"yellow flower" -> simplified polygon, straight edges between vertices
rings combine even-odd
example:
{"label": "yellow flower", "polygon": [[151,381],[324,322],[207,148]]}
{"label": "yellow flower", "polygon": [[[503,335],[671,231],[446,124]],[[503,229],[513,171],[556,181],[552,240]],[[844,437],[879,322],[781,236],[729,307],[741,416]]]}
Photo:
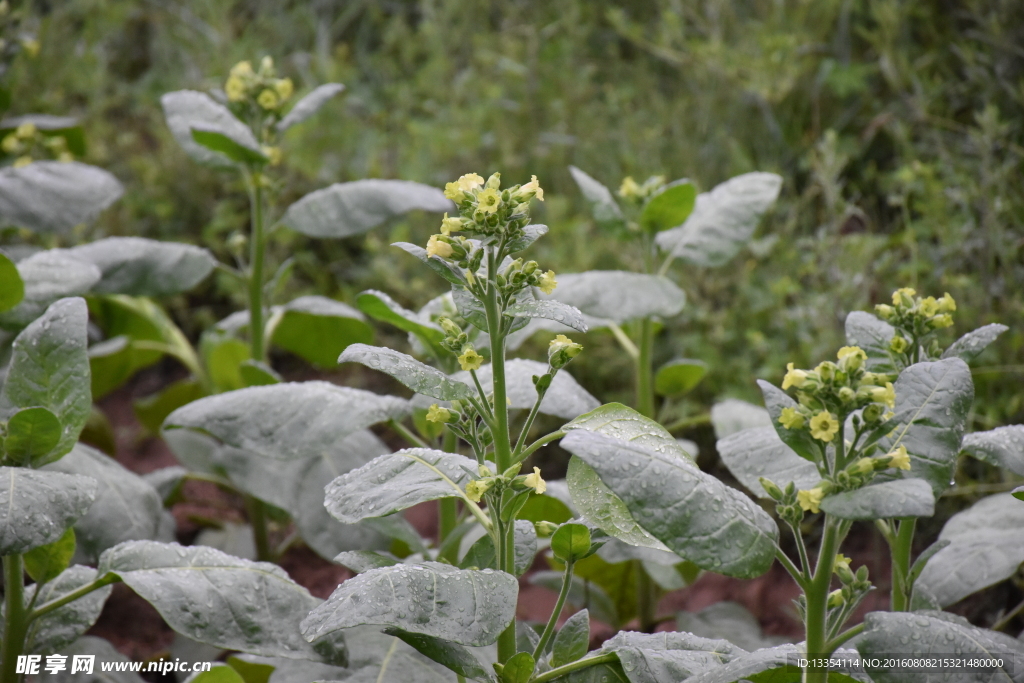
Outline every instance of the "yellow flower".
{"label": "yellow flower", "polygon": [[884,387],[877,387],[871,390],[871,400],[878,403],[882,403],[890,408],[895,408],[895,393],[893,384],[888,381]]}
{"label": "yellow flower", "polygon": [[900,288],[893,293],[892,300],[894,306],[898,306],[902,305],[911,306],[913,305],[913,298],[916,294],[916,290],[912,288]]}
{"label": "yellow flower", "polygon": [[261,65],[260,70],[264,73],[268,73],[272,71],[274,67],[273,59],[269,56],[264,56],[261,61]]}
{"label": "yellow flower", "polygon": [[856,474],[865,475],[874,471],[874,458],[864,457],[854,463],[853,470]]}
{"label": "yellow flower", "polygon": [[255,75],[250,61],[241,61],[233,66],[230,71],[230,76],[242,79],[248,78]]}
{"label": "yellow flower", "polygon": [[799,429],[803,427],[805,423],[804,415],[792,407],[787,407],[782,410],[778,420],[781,425],[787,429]]}
{"label": "yellow flower", "polygon": [[480,368],[483,362],[483,357],[475,351],[474,347],[467,346],[457,360],[459,361],[462,370],[467,371],[474,371]]}
{"label": "yellow flower", "polygon": [[548,354],[549,363],[553,369],[560,369],[566,365],[583,350],[583,345],[574,342],[569,338],[563,334],[559,334],[549,343]]}
{"label": "yellow flower", "polygon": [[16,129],[15,134],[19,139],[29,139],[34,137],[37,131],[36,126],[30,122],[21,123]]}
{"label": "yellow flower", "polygon": [[534,197],[541,201],[544,201],[544,191],[540,186],[536,175],[531,175],[531,181],[521,186],[518,193],[521,198],[528,200]]}
{"label": "yellow flower", "polygon": [[814,369],[822,379],[828,381],[834,378],[836,370],[838,369],[836,365],[830,361],[824,361],[818,364]]}
{"label": "yellow flower", "polygon": [[7,134],[0,145],[5,153],[12,154],[17,153],[21,148],[21,144],[16,135],[17,134]]}
{"label": "yellow flower", "polygon": [[279,103],[278,95],[272,90],[268,89],[264,89],[257,98],[257,102],[263,109],[268,110],[276,108]]}
{"label": "yellow flower", "polygon": [[294,91],[293,83],[289,77],[275,81],[274,88],[281,101],[284,101],[290,98]]}
{"label": "yellow flower", "polygon": [[437,256],[441,258],[449,258],[453,253],[453,249],[450,244],[440,239],[441,235],[433,235],[429,238],[426,250],[428,256]]}
{"label": "yellow flower", "polygon": [[465,196],[459,182],[454,181],[452,182],[446,183],[444,193],[445,197],[453,201],[458,202],[462,200]]}
{"label": "yellow flower", "polygon": [[956,303],[952,296],[947,291],[943,297],[938,298],[939,312],[944,313],[956,312]]}
{"label": "yellow flower", "polygon": [[29,155],[24,155],[15,160],[13,164],[13,168],[21,168],[25,166],[29,165],[33,162],[33,158]]}
{"label": "yellow flower", "polygon": [[858,370],[862,367],[867,358],[866,354],[860,347],[854,346],[847,346],[840,348],[836,355],[840,361],[840,366],[847,372]]}
{"label": "yellow flower", "polygon": [[940,329],[952,326],[953,322],[952,316],[948,314],[942,314],[934,317],[929,323],[936,329]]}
{"label": "yellow flower", "polygon": [[465,174],[458,179],[457,184],[458,188],[465,192],[469,192],[477,187],[481,187],[484,183],[484,179],[479,175],[475,173],[468,173],[470,174]]}
{"label": "yellow flower", "polygon": [[449,218],[446,212],[442,221],[441,232],[443,235],[448,236],[453,232],[461,230],[462,220],[458,217]]}
{"label": "yellow flower", "polygon": [[500,194],[494,188],[486,188],[477,195],[478,208],[481,212],[494,214],[497,210],[501,202]]}
{"label": "yellow flower", "polygon": [[274,146],[262,146],[261,149],[264,154],[268,159],[269,166],[277,166],[282,160],[282,153],[280,147]]}
{"label": "yellow flower", "polygon": [[890,340],[889,349],[896,353],[901,354],[909,347],[909,342],[901,336],[897,335]]}
{"label": "yellow flower", "polygon": [[539,495],[545,493],[547,486],[543,478],[542,479],[540,468],[535,466],[533,469],[533,473],[526,476],[524,481],[524,485],[529,488],[533,488]]}
{"label": "yellow flower", "polygon": [[631,176],[628,176],[623,179],[618,192],[621,197],[626,198],[632,198],[640,196],[640,187]]}
{"label": "yellow flower", "polygon": [[785,390],[791,387],[795,387],[799,388],[803,386],[806,380],[808,372],[807,371],[794,369],[794,363],[787,363],[787,372],[783,380],[782,389]]}
{"label": "yellow flower", "polygon": [[836,416],[827,411],[822,411],[811,418],[810,423],[811,434],[814,438],[827,443],[831,442],[839,430],[840,425]]}
{"label": "yellow flower", "polygon": [[937,300],[933,297],[930,296],[921,300],[919,306],[919,310],[922,315],[926,317],[931,317],[937,314],[939,310],[939,305]]}
{"label": "yellow flower", "polygon": [[909,455],[905,446],[902,445],[887,454],[890,459],[888,466],[903,470],[911,470],[911,463]]}
{"label": "yellow flower", "polygon": [[244,100],[246,95],[246,87],[244,82],[240,77],[232,75],[227,80],[225,84],[225,92],[230,102],[236,102]]}
{"label": "yellow flower", "polygon": [[841,566],[849,570],[851,559],[847,557],[841,553],[838,553],[835,558],[834,565],[834,571]]}
{"label": "yellow flower", "polygon": [[820,504],[825,494],[820,486],[809,490],[801,490],[797,492],[797,501],[800,507],[804,510],[815,514],[820,512]]}
{"label": "yellow flower", "polygon": [[845,604],[845,598],[842,589],[837,589],[829,593],[827,603],[828,608],[834,609],[840,607]]}
{"label": "yellow flower", "polygon": [[453,414],[447,409],[441,407],[435,403],[430,406],[426,415],[426,420],[430,422],[439,423],[448,423]]}
{"label": "yellow flower", "polygon": [[541,275],[538,287],[546,294],[551,294],[557,286],[556,273],[552,270],[548,270],[547,272]]}
{"label": "yellow flower", "polygon": [[468,499],[476,503],[480,502],[483,494],[493,487],[493,480],[471,480],[466,486],[466,494]]}

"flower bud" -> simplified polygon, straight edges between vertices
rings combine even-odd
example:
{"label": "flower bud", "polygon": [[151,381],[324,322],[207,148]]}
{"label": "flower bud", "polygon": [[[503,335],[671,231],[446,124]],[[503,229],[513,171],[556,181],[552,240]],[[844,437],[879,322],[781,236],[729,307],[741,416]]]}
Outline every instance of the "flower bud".
{"label": "flower bud", "polygon": [[760,477],[759,482],[768,495],[776,501],[781,501],[784,497],[783,491],[772,481],[764,477]]}
{"label": "flower bud", "polygon": [[462,333],[462,329],[450,319],[446,317],[440,317],[437,322],[445,333],[450,337],[456,337]]}
{"label": "flower bud", "polygon": [[842,589],[838,589],[831,592],[828,597],[827,606],[832,609],[840,607],[845,604],[845,600]]}
{"label": "flower bud", "polygon": [[875,306],[876,313],[884,320],[890,320],[893,316],[895,312],[892,306],[884,304],[879,304]]}
{"label": "flower bud", "polygon": [[554,534],[554,533],[561,525],[546,521],[541,521],[539,522],[535,522],[534,527],[539,538],[547,538]]}
{"label": "flower bud", "polygon": [[479,504],[483,495],[493,487],[496,482],[492,479],[482,479],[478,480],[471,480],[466,486],[466,493],[468,499]]}
{"label": "flower bud", "polygon": [[878,422],[881,419],[884,408],[879,404],[872,403],[864,408],[862,416],[866,423],[871,424]]}
{"label": "flower bud", "polygon": [[839,390],[838,395],[839,399],[845,404],[852,403],[856,398],[856,392],[852,388],[848,387],[843,387]]}
{"label": "flower bud", "polygon": [[446,408],[441,407],[435,403],[430,406],[427,413],[426,418],[427,421],[437,423],[450,423],[458,420],[458,416]]}
{"label": "flower bud", "polygon": [[838,369],[836,365],[830,361],[825,361],[816,366],[815,370],[823,381],[830,381],[835,378]]}
{"label": "flower bud", "polygon": [[916,294],[916,290],[912,288],[902,288],[895,291],[892,296],[892,301],[894,306],[906,308],[912,308],[915,304],[914,298]]}
{"label": "flower bud", "polygon": [[583,345],[574,342],[565,335],[559,334],[549,343],[548,352],[548,360],[551,367],[555,369],[560,369],[566,365],[582,351]]}
{"label": "flower bud", "polygon": [[865,457],[856,461],[849,469],[854,473],[863,476],[872,473],[875,469],[875,458]]}
{"label": "flower bud", "polygon": [[487,179],[485,186],[486,189],[491,189],[496,190],[500,188],[500,179],[501,175],[500,172],[496,172]]}
{"label": "flower bud", "polygon": [[901,354],[905,352],[909,347],[909,341],[897,334],[890,341],[889,347],[894,353]]}
{"label": "flower bud", "polygon": [[837,357],[840,361],[839,366],[845,372],[849,373],[860,369],[864,364],[867,359],[867,355],[860,347],[854,346],[841,347],[837,353]]}

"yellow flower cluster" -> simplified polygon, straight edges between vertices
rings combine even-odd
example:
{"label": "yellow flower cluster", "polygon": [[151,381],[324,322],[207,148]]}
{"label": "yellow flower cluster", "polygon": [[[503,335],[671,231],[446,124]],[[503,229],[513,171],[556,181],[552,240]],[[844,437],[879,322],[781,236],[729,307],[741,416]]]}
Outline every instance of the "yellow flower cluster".
{"label": "yellow flower cluster", "polygon": [[666,179],[665,176],[650,176],[642,185],[637,183],[630,175],[623,179],[618,192],[619,196],[625,199],[638,203],[642,203],[662,188],[665,184]]}
{"label": "yellow flower cluster", "polygon": [[74,158],[68,148],[66,139],[59,135],[46,136],[39,131],[36,125],[30,122],[23,122],[14,131],[6,135],[0,143],[0,147],[6,155],[17,156],[12,165],[16,168],[20,168],[32,163],[35,159],[53,159],[63,162],[72,162]]}
{"label": "yellow flower cluster", "polygon": [[878,304],[875,308],[877,315],[897,328],[897,335],[891,340],[890,349],[897,354],[905,353],[911,346],[909,339],[919,339],[933,331],[953,326],[952,313],[956,311],[956,302],[948,292],[938,299],[933,296],[919,297],[915,289],[907,287],[896,290],[892,296],[892,304]]}
{"label": "yellow flower cluster", "polygon": [[267,56],[262,59],[259,70],[255,70],[249,61],[238,62],[231,70],[229,76],[225,83],[224,90],[230,102],[235,103],[254,102],[260,109],[272,112],[277,110],[293,95],[294,87],[290,78],[277,78],[272,58]]}

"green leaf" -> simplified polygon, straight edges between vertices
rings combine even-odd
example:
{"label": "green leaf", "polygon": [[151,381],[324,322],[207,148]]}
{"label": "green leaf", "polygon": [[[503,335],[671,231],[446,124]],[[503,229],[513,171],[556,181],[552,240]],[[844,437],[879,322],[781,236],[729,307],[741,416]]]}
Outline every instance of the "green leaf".
{"label": "green leaf", "polygon": [[[683,309],[686,299],[685,293],[672,281],[662,276],[624,271],[599,271],[595,270],[577,274],[558,274],[558,285],[552,295],[542,295],[544,299],[553,299],[575,307],[587,315],[618,324],[631,320],[653,317],[673,317]],[[602,325],[598,321],[591,324],[594,328]]]}
{"label": "green leaf", "polygon": [[177,294],[190,290],[207,278],[218,262],[208,250],[191,245],[175,242],[165,242],[135,237],[112,237],[69,249],[67,253],[77,259],[95,265],[102,272],[102,280],[92,288],[93,293],[156,297]]}
{"label": "green leaf", "polygon": [[[31,628],[27,650],[34,653],[49,654],[55,652],[66,653],[65,649],[95,624],[113,587],[107,586],[89,593],[39,618]],[[99,576],[96,569],[75,564],[62,572],[56,578],[41,587],[36,602],[36,606],[50,602],[93,582]]]}
{"label": "green leaf", "polygon": [[272,458],[289,459],[308,457],[332,451],[344,437],[379,422],[406,417],[410,410],[406,400],[347,387],[339,387],[323,381],[313,381],[248,388],[200,399],[174,411],[165,422],[164,429],[186,428],[204,431],[226,444]]}
{"label": "green leaf", "polygon": [[446,401],[476,397],[476,390],[464,382],[451,378],[435,368],[426,365],[405,354],[383,347],[375,347],[364,344],[354,344],[345,350],[337,360],[338,363],[356,362],[389,375],[414,391],[424,395]]}
{"label": "green leaf", "polygon": [[82,298],[62,299],[51,305],[42,316],[27,327],[17,336],[12,345],[12,355],[5,382],[0,390],[0,420],[6,421],[22,408],[42,406],[55,415],[63,427],[62,436],[56,447],[45,456],[34,460],[34,467],[59,459],[72,448],[89,416],[92,402],[89,387],[89,368],[86,349],[87,308]]}
{"label": "green leaf", "polygon": [[682,225],[690,215],[694,208],[697,194],[695,186],[687,180],[678,180],[666,186],[646,202],[641,212],[640,219],[641,225],[650,232],[658,232]]}
{"label": "green leaf", "polygon": [[376,320],[388,323],[403,331],[417,336],[425,345],[436,347],[446,336],[439,326],[429,320],[429,316],[425,319],[418,314],[402,307],[385,293],[375,290],[366,290],[358,295],[356,299],[357,305],[362,312]]}
{"label": "green leaf", "polygon": [[895,336],[895,328],[889,324],[868,313],[860,311],[855,311],[848,314],[845,324],[845,331],[847,343],[852,346],[856,346],[864,350],[868,357],[866,368],[871,372],[892,374],[897,371],[889,347],[891,339]]}
{"label": "green leaf", "polygon": [[25,286],[17,267],[6,255],[0,252],[0,313],[8,311],[18,305],[23,299],[25,292]]}
{"label": "green leaf", "polygon": [[764,636],[757,618],[741,605],[735,602],[717,602],[696,613],[686,611],[677,613],[676,630],[690,633],[705,638],[726,640],[747,651],[752,651],[779,645],[786,639],[776,636]]}
{"label": "green leaf", "polygon": [[250,346],[241,340],[216,331],[206,331],[201,340],[200,349],[211,381],[217,392],[227,392],[245,388],[246,386],[241,374],[241,363],[251,359]]}
{"label": "green leaf", "polygon": [[138,674],[127,670],[132,660],[118,652],[108,640],[94,636],[82,636],[72,644],[60,650],[61,654],[67,655],[70,662],[75,655],[92,655],[96,662],[111,662],[112,668],[120,666],[125,667],[125,671],[112,670],[103,674],[104,678],[95,678],[87,677],[83,680],[76,679],[73,683],[147,683]]}
{"label": "green leaf", "polygon": [[711,410],[711,421],[717,438],[722,439],[738,432],[749,429],[771,426],[771,417],[767,410],[759,406],[737,399],[726,399],[715,404]]}
{"label": "green leaf", "polygon": [[655,375],[655,390],[659,395],[668,396],[673,396],[685,393],[694,388],[706,374],[708,367],[703,361],[688,359],[677,359],[667,363],[658,369]]}
{"label": "green leaf", "polygon": [[879,443],[887,452],[901,445],[906,446],[911,458],[911,470],[902,476],[923,478],[930,483],[936,496],[949,487],[964,434],[967,415],[973,401],[974,392],[970,369],[959,357],[932,362],[917,363],[903,370],[895,384],[896,400],[895,416],[890,422],[894,429],[893,434]]}
{"label": "green leaf", "polygon": [[315,114],[327,102],[345,89],[345,85],[338,83],[328,83],[319,86],[299,100],[292,108],[287,115],[278,122],[275,127],[280,134],[293,126],[303,122]]}
{"label": "green leaf", "polygon": [[717,667],[747,653],[726,641],[701,638],[688,633],[668,632],[649,634],[623,631],[604,643],[600,652],[614,652],[618,657],[630,683],[663,683],[667,681],[689,681],[691,677]]}
{"label": "green leaf", "polygon": [[221,154],[236,163],[254,166],[262,166],[270,160],[259,148],[251,148],[222,133],[212,129],[206,129],[201,125],[190,128],[193,140],[212,152]]}
{"label": "green leaf", "polygon": [[621,225],[624,221],[622,212],[608,188],[575,166],[569,166],[570,172],[585,198],[590,204],[595,220],[600,224]]}
{"label": "green leaf", "polygon": [[299,619],[319,602],[303,588],[292,581],[282,569],[272,564],[242,560],[207,547],[191,547],[147,541],[130,541],[105,551],[99,560],[99,575],[114,573],[137,594],[151,604],[174,630],[194,640],[227,649],[273,656],[319,658],[299,634]]}
{"label": "green leaf", "polygon": [[463,570],[435,562],[425,562],[417,565],[399,565],[371,570],[350,579],[340,585],[324,603],[314,609],[301,623],[302,634],[309,640],[315,640],[340,629],[367,624],[396,627],[409,632],[446,639],[462,645],[479,646],[492,644],[514,618],[518,588],[517,579],[503,572]]}
{"label": "green leaf", "polygon": [[[720,667],[714,668],[688,679],[686,683],[733,683],[737,681],[749,681],[749,683],[793,683],[801,679],[801,669],[794,663],[800,658],[806,656],[797,645],[785,644],[739,655]],[[869,683],[869,679],[860,674],[855,677],[831,670],[828,675],[828,683]],[[851,659],[856,656],[855,652],[847,650],[838,650],[830,656],[835,659]],[[854,662],[850,661],[850,667],[854,668]]]}
{"label": "green leaf", "polygon": [[583,333],[588,332],[588,326],[584,316],[577,308],[554,300],[528,300],[513,304],[505,309],[504,315],[511,317],[534,318],[540,318],[554,321]]}
{"label": "green leaf", "polygon": [[590,637],[590,619],[588,610],[584,609],[569,617],[555,636],[552,648],[551,665],[557,667],[574,662],[584,657],[588,653]]}
{"label": "green leaf", "polygon": [[395,242],[391,246],[397,247],[419,259],[436,273],[453,285],[460,287],[466,285],[466,279],[459,267],[435,256],[428,256],[425,249],[417,245],[405,242]]}
{"label": "green leaf", "polygon": [[477,681],[488,682],[496,680],[494,674],[486,668],[475,655],[463,646],[453,642],[428,635],[409,632],[399,628],[383,628],[384,633],[398,638],[425,656],[453,671],[462,677]]}
{"label": "green leaf", "polygon": [[814,464],[802,458],[780,440],[775,430],[768,426],[736,432],[718,441],[716,446],[722,461],[737,480],[758,497],[767,498],[767,494],[759,482],[759,477],[764,477],[783,487],[793,481],[798,489],[810,489],[820,481],[821,475]]}
{"label": "green leaf", "polygon": [[[518,519],[533,522],[548,521],[558,524],[568,521],[573,517],[573,513],[565,503],[550,495],[541,495],[531,494],[526,503],[517,516]],[[548,489],[551,490],[552,481],[548,481]]]}
{"label": "green leaf", "polygon": [[237,671],[245,683],[269,683],[270,678],[275,672],[275,667],[267,664],[248,661],[237,655],[231,655],[226,658],[227,664]]}
{"label": "green leaf", "polygon": [[36,407],[21,409],[10,417],[7,424],[7,433],[2,445],[8,457],[23,465],[27,466],[34,462],[44,460],[48,454],[52,453],[60,441],[62,434],[62,427],[56,416],[46,408]]}
{"label": "green leaf", "polygon": [[771,423],[781,440],[795,452],[808,461],[814,462],[821,457],[822,450],[819,442],[813,438],[807,430],[801,429],[790,430],[781,424],[780,417],[784,408],[797,408],[797,402],[776,386],[763,380],[756,381],[762,392],[766,408],[769,414]]}
{"label": "green leaf", "polygon": [[962,444],[962,450],[969,455],[977,459],[997,467],[1001,467],[1019,475],[1024,475],[1024,425],[1010,425],[987,431],[968,434],[964,437]]}
{"label": "green leaf", "polygon": [[38,161],[19,168],[9,167],[0,169],[0,224],[25,228],[39,234],[63,234],[82,224],[89,223],[123,194],[123,186],[113,175],[102,169],[77,162]]}
{"label": "green leaf", "polygon": [[24,554],[25,572],[38,584],[50,582],[68,567],[75,551],[75,535],[72,528],[68,528],[60,538],[52,543],[37,547]]}
{"label": "green leaf", "polygon": [[938,541],[949,541],[949,545],[934,554],[922,571],[916,585],[931,593],[943,607],[953,604],[977,591],[997,583],[1013,575],[1024,561],[1024,506],[1014,501],[1012,494],[997,494],[982,499],[969,508],[951,517],[939,534]]}
{"label": "green leaf", "polygon": [[371,342],[373,338],[373,329],[368,325],[360,312],[343,303],[322,296],[304,296],[293,300],[281,308],[281,318],[274,328],[271,338],[274,344],[297,355],[321,368],[333,368],[337,363],[338,356],[351,344]]}
{"label": "green leaf", "polygon": [[926,481],[919,479],[902,479],[865,486],[861,488],[828,496],[821,502],[821,509],[827,513],[842,519],[859,520],[917,517],[929,517],[934,514],[935,498],[931,488]]}
{"label": "green leaf", "polygon": [[[1024,644],[1004,634],[975,627],[961,617],[944,612],[924,611],[913,613],[871,612],[864,617],[865,630],[856,642],[857,650],[865,657],[899,658],[903,657],[924,658],[954,654],[963,658],[1001,658],[1005,661],[1018,662],[1024,657]],[[959,683],[988,683],[992,681],[1020,681],[1020,672],[1010,666],[993,669],[957,670],[953,676],[932,673],[909,671],[904,668],[882,669],[868,668],[867,672],[874,683],[924,683],[937,680],[955,680]]]}
{"label": "green leaf", "polygon": [[35,253],[17,264],[19,275],[24,285],[24,295],[19,304],[8,311],[0,314],[0,326],[13,331],[21,329],[42,315],[47,308],[59,299],[85,294],[100,280],[101,274],[97,267],[69,256],[64,250],[49,250]]}
{"label": "green leaf", "polygon": [[551,538],[551,548],[556,558],[564,562],[580,560],[589,553],[591,548],[591,537],[589,529],[583,524],[567,523],[561,525]]}
{"label": "green leaf", "polygon": [[280,222],[310,237],[341,238],[363,233],[389,220],[413,210],[436,212],[453,211],[453,205],[439,189],[412,181],[369,179],[335,184],[308,194],[287,208]]}
{"label": "green leaf", "polygon": [[205,93],[188,90],[184,90],[164,94],[161,98],[161,103],[168,126],[174,138],[189,156],[199,163],[222,167],[234,165],[234,161],[229,156],[202,145],[193,138],[193,129],[218,133],[232,141],[239,147],[255,152],[260,150],[260,145],[247,125],[235,117],[227,107],[217,102]]}
{"label": "green leaf", "polygon": [[477,462],[466,457],[423,448],[411,448],[380,456],[363,466],[340,476],[329,484],[326,490],[326,506],[331,515],[343,522],[351,524],[366,518],[387,516],[423,502],[444,498],[457,497],[467,500],[463,491],[466,484],[476,476]]}
{"label": "green leaf", "polygon": [[736,176],[718,185],[709,192],[698,195],[692,212],[682,226],[658,233],[656,244],[663,250],[684,261],[700,267],[718,267],[728,262],[750,241],[764,213],[775,203],[782,186],[782,177],[772,173],[755,172]]}
{"label": "green leaf", "polygon": [[[70,151],[75,156],[82,157],[86,155],[84,136],[81,123],[78,118],[71,116],[59,116],[35,113],[31,113],[15,117],[5,118],[0,122],[0,132],[14,132],[21,124],[30,123],[38,129],[48,141],[55,137],[63,137]],[[9,99],[2,108],[6,110],[9,106]],[[9,98],[9,92],[4,95]]]}
{"label": "green leaf", "polygon": [[1006,325],[999,324],[988,324],[962,336],[942,354],[942,359],[957,357],[969,363],[984,351],[996,338],[1009,329]]}
{"label": "green leaf", "polygon": [[[599,406],[597,399],[583,389],[567,371],[562,370],[555,376],[540,405],[539,412],[570,420]],[[548,364],[525,359],[510,359],[505,362],[506,382],[506,395],[510,403],[510,409],[523,410],[530,410],[536,402],[538,394],[532,380],[533,376],[543,376],[548,370]],[[490,393],[492,389],[492,367],[487,363],[475,372],[485,392]],[[452,375],[452,379],[468,384],[473,382],[469,372],[461,371]]]}
{"label": "green leaf", "polygon": [[674,437],[659,423],[620,403],[608,403],[580,416],[563,426],[563,430],[580,429],[610,436],[620,440],[641,445],[654,450],[674,454],[680,457],[692,460],[692,456],[685,451]]}
{"label": "green leaf", "polygon": [[549,232],[547,225],[535,224],[524,226],[522,236],[509,241],[506,247],[509,253],[515,253],[526,249],[543,236]]}
{"label": "green leaf", "polygon": [[0,467],[0,556],[22,554],[29,550],[57,541],[70,526],[90,508],[96,495],[97,481],[89,477],[77,476],[20,468]]}
{"label": "green leaf", "polygon": [[371,551],[358,550],[356,551],[345,551],[337,555],[334,559],[335,562],[353,571],[358,574],[374,569],[396,565],[402,562],[392,556],[386,555]]}
{"label": "green leaf", "polygon": [[235,669],[228,665],[216,663],[207,671],[197,673],[190,676],[186,679],[185,683],[245,683],[244,679]]}
{"label": "green leaf", "polygon": [[562,439],[561,445],[592,467],[601,479],[625,504],[631,516],[643,529],[666,545],[669,549],[704,569],[747,579],[764,573],[773,564],[778,530],[770,517],[747,497],[701,471],[689,460],[595,433],[575,430]]}
{"label": "green leaf", "polygon": [[1024,486],[1020,487],[1016,487],[1010,494],[1016,499],[1024,501]]}
{"label": "green leaf", "polygon": [[[620,618],[615,604],[604,590],[597,584],[574,575],[572,581],[567,599],[567,603],[575,607],[588,609],[595,619],[617,628],[620,623]],[[563,573],[559,571],[538,571],[530,574],[527,578],[530,584],[544,587],[556,593],[560,590],[563,582]],[[595,559],[601,559],[591,556],[577,565],[578,567]]]}
{"label": "green leaf", "polygon": [[266,386],[284,382],[283,378],[267,364],[260,361],[249,359],[242,362],[239,366],[239,373],[245,387],[260,386]]}
{"label": "green leaf", "polygon": [[168,415],[178,408],[202,397],[206,394],[201,384],[193,379],[189,378],[173,382],[161,391],[157,393],[138,400],[133,403],[133,410],[140,423],[152,434],[159,434],[162,425]]}
{"label": "green leaf", "polygon": [[[537,553],[537,534],[533,523],[518,518],[515,522],[514,545],[514,572],[516,576],[521,576],[529,570],[533,564]],[[473,544],[459,563],[459,567],[465,569],[497,569],[497,556],[491,536],[484,532],[481,537]]]}
{"label": "green leaf", "polygon": [[501,683],[529,683],[537,666],[531,653],[521,652],[514,655],[505,663],[501,673]]}

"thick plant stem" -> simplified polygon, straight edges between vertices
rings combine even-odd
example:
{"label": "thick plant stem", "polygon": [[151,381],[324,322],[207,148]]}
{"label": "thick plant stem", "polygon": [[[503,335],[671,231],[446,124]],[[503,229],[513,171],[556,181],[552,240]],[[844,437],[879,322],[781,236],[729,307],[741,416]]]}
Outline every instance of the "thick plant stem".
{"label": "thick plant stem", "polygon": [[653,321],[649,318],[643,318],[641,324],[639,347],[639,354],[637,359],[636,386],[636,408],[639,413],[651,419],[655,418],[655,402],[653,380]]}
{"label": "thick plant stem", "polygon": [[16,673],[17,659],[23,652],[28,626],[27,612],[24,597],[24,570],[22,555],[3,556],[5,601],[4,632],[0,657],[0,679],[5,683],[18,683],[22,676]]}
{"label": "thick plant stem", "polygon": [[657,600],[657,589],[651,577],[645,570],[640,560],[632,560],[635,566],[636,576],[637,604],[639,625],[640,631],[647,633],[653,633],[658,623],[656,616]]}
{"label": "thick plant stem", "polygon": [[[824,533],[814,573],[805,592],[806,604],[805,634],[806,652],[810,658],[827,656],[827,605],[830,585],[840,538],[839,524],[830,517],[826,517]],[[827,683],[828,673],[827,668],[807,668],[803,673],[802,683]]]}
{"label": "thick plant stem", "polygon": [[249,290],[250,336],[251,355],[255,361],[263,361],[265,352],[264,345],[263,312],[263,277],[265,254],[265,245],[262,186],[262,176],[259,172],[252,174],[250,191],[251,217]]}
{"label": "thick plant stem", "polygon": [[558,619],[563,609],[572,585],[573,571],[574,563],[570,561],[566,564],[564,572],[562,585],[555,605],[548,621],[543,631],[533,654],[535,661],[539,661],[554,634]]}
{"label": "thick plant stem", "polygon": [[266,509],[265,503],[261,500],[248,494],[243,494],[248,518],[252,527],[257,557],[259,561],[271,562],[276,561],[269,539]]}
{"label": "thick plant stem", "polygon": [[910,562],[914,535],[916,526],[916,518],[907,518],[899,521],[897,534],[891,548],[892,562],[891,612],[905,612],[910,610],[910,600],[912,587],[909,583]]}
{"label": "thick plant stem", "polygon": [[[496,536],[498,543],[497,557],[500,569],[514,576],[514,549],[508,545],[508,534],[499,514],[494,514],[494,521],[496,528]],[[517,653],[516,632],[516,622],[514,618],[509,625],[499,636],[497,642],[497,649],[498,663],[504,664]],[[514,521],[508,523],[514,528]]]}
{"label": "thick plant stem", "polygon": [[502,314],[498,307],[496,286],[492,281],[489,285],[485,298],[485,308],[489,334],[492,374],[494,424],[493,437],[495,462],[499,473],[503,472],[511,465],[512,449],[509,431],[504,352],[505,342],[504,337],[500,332],[503,323]]}

